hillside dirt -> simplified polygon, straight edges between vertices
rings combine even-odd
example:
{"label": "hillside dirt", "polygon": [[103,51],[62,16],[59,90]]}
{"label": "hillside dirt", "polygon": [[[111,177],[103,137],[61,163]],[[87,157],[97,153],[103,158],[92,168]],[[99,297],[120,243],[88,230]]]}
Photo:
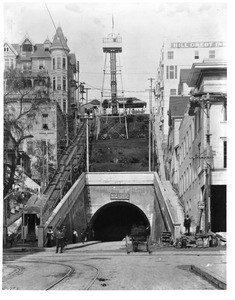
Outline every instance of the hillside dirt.
{"label": "hillside dirt", "polygon": [[129,171],[133,172],[140,171],[148,171],[148,116],[129,116],[125,125],[124,119],[116,118],[109,119],[108,121],[105,119],[101,120],[101,128],[99,138],[93,140],[91,148],[90,165],[90,172],[124,172]]}

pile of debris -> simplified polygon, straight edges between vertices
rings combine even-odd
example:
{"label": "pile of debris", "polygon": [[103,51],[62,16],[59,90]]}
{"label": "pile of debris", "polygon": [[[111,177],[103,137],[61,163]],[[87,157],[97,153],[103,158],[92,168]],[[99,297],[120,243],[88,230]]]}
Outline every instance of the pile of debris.
{"label": "pile of debris", "polygon": [[176,239],[173,245],[177,248],[194,248],[198,247],[201,248],[214,247],[226,245],[226,238],[221,235],[222,234],[214,233],[210,231],[206,234],[199,234],[191,235],[185,234],[180,236],[182,237]]}

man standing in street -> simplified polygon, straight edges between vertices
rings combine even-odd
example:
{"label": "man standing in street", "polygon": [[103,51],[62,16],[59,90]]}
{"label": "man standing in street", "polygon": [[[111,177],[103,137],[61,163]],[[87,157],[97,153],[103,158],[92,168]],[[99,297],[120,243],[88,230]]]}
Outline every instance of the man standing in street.
{"label": "man standing in street", "polygon": [[63,241],[64,237],[63,232],[58,226],[57,229],[55,236],[56,238],[56,252],[57,254],[60,247],[60,253],[62,253],[63,247]]}
{"label": "man standing in street", "polygon": [[190,232],[191,220],[189,216],[190,215],[186,215],[186,217],[184,221],[184,226],[186,230],[186,232],[189,236],[190,234]]}

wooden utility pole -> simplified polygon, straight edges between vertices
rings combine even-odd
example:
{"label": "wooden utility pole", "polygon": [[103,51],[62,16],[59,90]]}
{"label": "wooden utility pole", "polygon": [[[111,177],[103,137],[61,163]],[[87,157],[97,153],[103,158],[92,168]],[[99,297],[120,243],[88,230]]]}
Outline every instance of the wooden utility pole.
{"label": "wooden utility pole", "polygon": [[149,172],[151,172],[152,152],[153,154],[152,148],[153,138],[152,121],[152,83],[154,79],[155,78],[151,78],[147,79],[150,80],[149,98],[149,104],[150,108],[149,117]]}
{"label": "wooden utility pole", "polygon": [[209,92],[206,97],[206,102],[204,107],[206,108],[206,196],[205,215],[205,231],[207,234],[210,229],[211,225],[211,162],[210,164],[211,158],[210,138],[210,102],[209,98],[210,100]]}

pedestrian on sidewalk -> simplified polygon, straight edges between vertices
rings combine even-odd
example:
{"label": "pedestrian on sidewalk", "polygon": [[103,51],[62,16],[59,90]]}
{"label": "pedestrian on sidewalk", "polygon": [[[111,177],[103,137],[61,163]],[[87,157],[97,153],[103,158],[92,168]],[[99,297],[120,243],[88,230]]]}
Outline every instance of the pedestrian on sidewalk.
{"label": "pedestrian on sidewalk", "polygon": [[49,228],[48,226],[47,239],[47,247],[52,247],[52,241],[54,236],[53,231],[51,225]]}
{"label": "pedestrian on sidewalk", "polygon": [[184,220],[184,225],[187,235],[190,235],[190,232],[191,220],[188,214],[187,214],[185,219]]}
{"label": "pedestrian on sidewalk", "polygon": [[85,231],[83,229],[81,232],[81,238],[83,245],[85,241]]}
{"label": "pedestrian on sidewalk", "polygon": [[67,247],[68,242],[67,237],[67,233],[66,226],[64,226],[62,227],[63,239],[63,249],[66,245]]}
{"label": "pedestrian on sidewalk", "polygon": [[55,233],[56,241],[56,252],[57,254],[60,247],[60,253],[64,252],[63,251],[63,239],[64,237],[63,232],[61,228],[57,227],[56,234]]}
{"label": "pedestrian on sidewalk", "polygon": [[73,229],[72,238],[72,242],[75,243],[77,242],[78,233],[77,233],[76,229]]}

